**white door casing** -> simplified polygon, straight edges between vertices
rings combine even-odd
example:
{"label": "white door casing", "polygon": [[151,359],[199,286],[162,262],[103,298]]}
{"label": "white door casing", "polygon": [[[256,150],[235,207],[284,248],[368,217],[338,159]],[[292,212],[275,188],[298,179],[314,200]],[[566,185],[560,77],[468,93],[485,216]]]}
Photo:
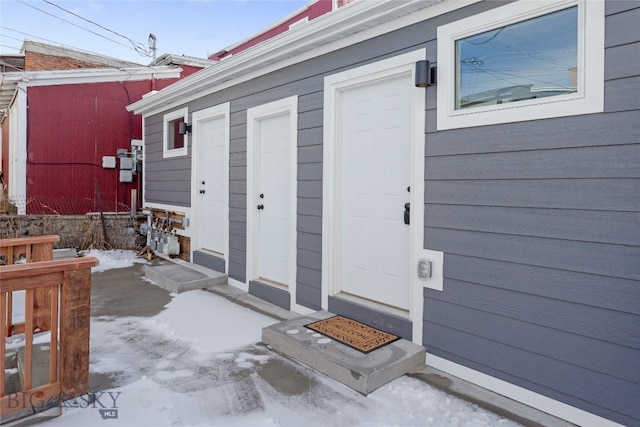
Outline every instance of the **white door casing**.
{"label": "white door casing", "polygon": [[192,113],[193,143],[192,204],[194,208],[195,224],[195,232],[192,237],[192,250],[201,249],[225,259],[225,271],[228,271],[229,241],[228,237],[229,225],[228,213],[229,199],[229,111],[230,105],[227,103]]}
{"label": "white door casing", "polygon": [[296,262],[297,149],[297,97],[291,97],[249,109],[247,113],[247,282],[254,280],[288,291],[291,296],[291,307],[295,306]]}
{"label": "white door casing", "polygon": [[[413,340],[421,343],[422,301],[422,287],[414,270],[423,247],[424,183],[424,135],[425,90],[413,87],[415,62],[426,58],[426,49],[415,51],[325,77],[323,176],[323,248],[322,307],[327,309],[329,295],[345,296],[373,309],[406,317],[414,324]],[[403,223],[404,202],[410,202],[410,226]]]}

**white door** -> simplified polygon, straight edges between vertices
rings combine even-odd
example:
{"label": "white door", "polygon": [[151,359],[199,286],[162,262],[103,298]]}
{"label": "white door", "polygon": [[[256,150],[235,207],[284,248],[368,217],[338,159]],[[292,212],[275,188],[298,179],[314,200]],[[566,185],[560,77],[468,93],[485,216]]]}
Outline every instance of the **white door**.
{"label": "white door", "polygon": [[258,251],[257,259],[258,275],[261,279],[281,285],[289,285],[290,269],[290,228],[292,196],[290,183],[292,178],[289,165],[290,147],[290,121],[289,112],[270,117],[257,120],[257,148],[256,159],[259,163],[257,167],[257,179],[254,186],[258,202],[256,206],[257,214],[256,218],[258,230]]}
{"label": "white door", "polygon": [[338,278],[342,292],[408,311],[410,304],[410,226],[404,223],[405,204],[410,201],[411,170],[410,156],[412,140],[411,119],[411,74],[383,80],[375,81],[342,90],[338,98],[339,126],[337,134],[338,165],[337,169],[338,207],[336,213],[340,220],[338,243],[340,254]]}
{"label": "white door", "polygon": [[226,164],[226,125],[224,116],[197,121],[198,130],[197,134],[199,174],[197,185],[199,200],[198,219],[200,248],[213,252],[224,257],[226,249],[226,235],[225,214],[227,189]]}

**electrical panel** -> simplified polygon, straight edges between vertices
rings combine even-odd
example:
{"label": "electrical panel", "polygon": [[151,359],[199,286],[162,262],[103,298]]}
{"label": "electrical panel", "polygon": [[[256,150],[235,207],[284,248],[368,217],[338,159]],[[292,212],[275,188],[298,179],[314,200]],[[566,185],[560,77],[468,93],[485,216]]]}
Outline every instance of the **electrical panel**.
{"label": "electrical panel", "polygon": [[130,157],[121,157],[120,160],[120,169],[123,170],[132,170],[133,168],[133,159]]}
{"label": "electrical panel", "polygon": [[106,169],[112,169],[116,168],[116,157],[114,156],[103,156],[102,159],[102,167]]}
{"label": "electrical panel", "polygon": [[122,183],[129,183],[133,181],[133,171],[129,169],[129,170],[122,169],[120,170],[120,174],[119,181]]}

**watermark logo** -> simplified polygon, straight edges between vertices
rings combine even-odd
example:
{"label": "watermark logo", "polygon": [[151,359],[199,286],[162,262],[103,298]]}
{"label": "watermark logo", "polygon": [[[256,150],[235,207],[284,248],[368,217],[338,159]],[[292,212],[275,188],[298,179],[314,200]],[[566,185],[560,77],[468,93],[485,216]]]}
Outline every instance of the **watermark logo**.
{"label": "watermark logo", "polygon": [[31,409],[39,412],[48,409],[59,406],[63,408],[84,409],[98,409],[99,414],[103,420],[112,419],[118,419],[118,407],[117,402],[122,392],[118,391],[103,392],[91,393],[73,398],[69,398],[63,394],[52,397],[45,401],[40,399],[37,393],[21,392],[17,392],[7,395],[7,409]]}
{"label": "watermark logo", "polygon": [[121,392],[114,392],[110,391],[106,392],[91,393],[61,402],[63,407],[89,409],[87,408],[97,409],[103,420],[112,419],[118,419],[118,410],[117,401],[121,394]]}
{"label": "watermark logo", "polygon": [[99,412],[103,420],[110,419],[117,419],[118,417],[118,409],[99,409]]}

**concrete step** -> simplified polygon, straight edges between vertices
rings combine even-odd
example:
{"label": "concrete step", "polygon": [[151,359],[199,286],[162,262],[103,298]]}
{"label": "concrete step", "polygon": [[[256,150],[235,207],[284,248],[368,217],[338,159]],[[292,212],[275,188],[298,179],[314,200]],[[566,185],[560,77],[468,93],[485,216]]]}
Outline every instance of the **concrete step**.
{"label": "concrete step", "polygon": [[76,258],[77,256],[77,252],[75,248],[63,248],[61,249],[54,249],[53,252],[53,260],[68,259]]}
{"label": "concrete step", "polygon": [[172,263],[169,264],[145,265],[145,276],[158,284],[165,289],[171,292],[178,293],[184,292],[196,289],[206,289],[227,283],[227,275],[211,270],[207,272],[198,271]]}
{"label": "concrete step", "polygon": [[424,366],[426,350],[422,347],[404,339],[399,340],[366,354],[333,340],[327,343],[325,335],[318,337],[315,332],[303,327],[309,323],[334,316],[334,314],[325,311],[321,311],[305,316],[283,321],[262,329],[262,341],[276,351],[290,358],[307,365],[362,394],[367,395],[382,386],[408,373],[413,372]]}

